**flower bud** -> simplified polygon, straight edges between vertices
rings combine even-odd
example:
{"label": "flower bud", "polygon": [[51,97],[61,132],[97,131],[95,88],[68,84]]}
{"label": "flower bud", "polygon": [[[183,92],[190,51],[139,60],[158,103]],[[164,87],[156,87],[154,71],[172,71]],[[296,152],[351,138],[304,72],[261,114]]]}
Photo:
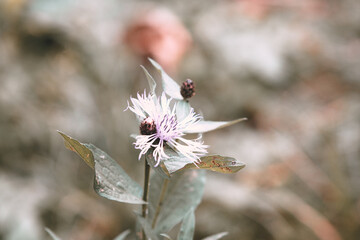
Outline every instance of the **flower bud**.
{"label": "flower bud", "polygon": [[181,87],[181,94],[185,100],[186,99],[189,98],[195,95],[195,86],[194,82],[190,79],[188,79],[184,82],[183,83]]}
{"label": "flower bud", "polygon": [[141,122],[140,127],[140,133],[143,135],[149,135],[153,134],[157,132],[156,130],[156,126],[154,120],[149,117],[148,117]]}

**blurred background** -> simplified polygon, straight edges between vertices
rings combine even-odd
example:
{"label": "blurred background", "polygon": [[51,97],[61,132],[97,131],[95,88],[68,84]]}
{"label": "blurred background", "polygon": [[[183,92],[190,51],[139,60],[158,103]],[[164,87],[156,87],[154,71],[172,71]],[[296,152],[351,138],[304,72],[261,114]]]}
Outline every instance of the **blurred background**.
{"label": "blurred background", "polygon": [[227,175],[209,172],[203,201],[196,212],[196,239],[227,230],[226,240],[283,240],[288,239],[351,240],[360,239],[360,5],[358,0],[226,0],[168,1],[24,0],[0,0],[0,239],[13,240],[50,239],[43,227],[49,227],[63,239],[90,240],[111,239],[121,232],[134,226],[134,211],[139,207],[115,202],[97,196],[92,189],[92,170],[75,154],[65,149],[61,136],[55,130],[60,130],[81,141],[93,143],[110,154],[137,182],[142,183],[143,165],[137,159],[138,152],[133,149],[129,134],[139,131],[132,112],[124,112],[128,98],[147,87],[147,82],[139,65],[142,64],[155,74],[145,58],[152,57],[161,64],[170,75],[180,83],[188,77],[195,81],[197,93],[190,103],[209,120],[230,120],[246,116],[248,121],[204,135],[205,142],[210,145],[210,152],[234,157],[246,163],[247,167],[237,174]]}

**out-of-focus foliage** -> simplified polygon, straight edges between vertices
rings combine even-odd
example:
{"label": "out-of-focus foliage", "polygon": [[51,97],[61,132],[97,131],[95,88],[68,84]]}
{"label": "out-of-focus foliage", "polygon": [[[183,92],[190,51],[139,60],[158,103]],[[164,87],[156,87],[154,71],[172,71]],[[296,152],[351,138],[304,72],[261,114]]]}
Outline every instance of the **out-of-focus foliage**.
{"label": "out-of-focus foliage", "polygon": [[[189,77],[196,83],[197,94],[189,101],[210,120],[225,121],[246,116],[249,121],[212,133],[204,133],[205,143],[211,146],[210,153],[217,152],[233,157],[247,163],[247,168],[234,176],[211,173],[205,186],[204,199],[196,211],[195,240],[224,231],[230,233],[222,239],[317,239],[326,240],[357,239],[360,233],[359,213],[360,177],[360,77],[359,4],[357,0],[332,1],[318,0],[268,0],[192,1],[185,4],[181,1],[85,1],[5,0],[0,3],[0,239],[50,239],[43,227],[48,227],[62,239],[113,239],[121,232],[132,227],[136,217],[128,206],[97,197],[88,181],[94,172],[64,148],[55,129],[60,129],[86,142],[92,142],[110,154],[138,182],[142,181],[142,164],[136,160],[138,153],[133,149],[130,134],[139,130],[131,114],[123,113],[128,97],[147,87],[146,75],[140,74],[139,64],[151,69],[144,60],[150,57],[159,62],[172,77],[180,82]],[[142,16],[158,16],[155,26]],[[148,51],[137,51],[135,42]],[[159,74],[150,71],[159,84]]]}

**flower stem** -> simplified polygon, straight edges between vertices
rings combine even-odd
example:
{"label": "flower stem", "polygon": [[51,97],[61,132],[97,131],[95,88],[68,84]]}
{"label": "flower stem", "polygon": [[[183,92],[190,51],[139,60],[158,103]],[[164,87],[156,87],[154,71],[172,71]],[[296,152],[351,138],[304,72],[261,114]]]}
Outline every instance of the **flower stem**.
{"label": "flower stem", "polygon": [[[145,219],[147,215],[147,205],[149,189],[149,185],[150,181],[149,182],[150,174],[150,166],[145,159],[145,168],[144,185],[143,198],[142,198],[145,203],[142,206],[142,217]],[[146,239],[145,231],[143,229],[143,239]]]}
{"label": "flower stem", "polygon": [[169,180],[165,178],[163,183],[161,192],[158,204],[155,214],[152,224],[152,228],[154,229],[156,224],[157,219],[159,215],[161,207],[162,206],[165,195],[167,188],[167,187]]}

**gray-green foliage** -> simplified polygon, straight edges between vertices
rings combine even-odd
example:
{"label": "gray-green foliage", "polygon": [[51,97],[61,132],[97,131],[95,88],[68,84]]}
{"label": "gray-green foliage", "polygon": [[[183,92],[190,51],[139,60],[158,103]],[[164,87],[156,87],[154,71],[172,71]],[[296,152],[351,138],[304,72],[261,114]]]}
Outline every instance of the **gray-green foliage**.
{"label": "gray-green foliage", "polygon": [[[191,208],[195,209],[200,202],[203,194],[205,182],[205,171],[189,170],[176,173],[172,176],[170,181],[169,181],[156,174],[153,175],[150,182],[149,206],[148,204],[149,213],[146,219],[155,230],[154,231],[159,234],[168,232],[170,230],[183,219],[185,215]],[[159,212],[157,211],[161,198],[163,186],[167,180],[168,183],[161,204],[161,208]]]}
{"label": "gray-green foliage", "polygon": [[190,104],[186,101],[184,100],[180,100],[182,101],[178,101],[176,105],[176,116],[178,121],[180,121],[184,119],[189,113],[191,109],[191,108]]}
{"label": "gray-green foliage", "polygon": [[[245,164],[233,158],[216,155],[202,156],[198,164],[169,146],[165,142],[163,150],[168,157],[156,163],[152,148],[145,153],[145,160],[155,172],[150,179],[149,197],[146,203],[142,198],[143,189],[127,175],[120,165],[105,152],[91,144],[82,143],[63,133],[59,132],[64,139],[65,145],[68,149],[77,153],[95,172],[94,189],[99,195],[108,199],[126,203],[141,204],[147,204],[148,214],[143,213],[140,217],[137,213],[136,238],[140,240],[144,233],[148,239],[156,240],[165,238],[172,239],[167,234],[174,226],[182,221],[177,240],[191,239],[194,235],[195,219],[194,211],[200,202],[203,194],[205,182],[205,170],[209,170],[224,173],[234,173],[243,168]],[[150,63],[160,72],[164,93],[176,100],[175,107],[177,121],[183,121],[193,110],[188,101],[183,99],[180,93],[180,85],[173,80],[155,60],[149,59]],[[195,133],[199,134],[229,126],[244,120],[243,118],[238,120],[217,122],[202,120],[187,127],[182,134]],[[156,83],[154,79],[145,68],[141,65],[150,86],[150,92],[155,100]],[[219,239],[227,233],[221,233],[205,238],[209,240]],[[126,231],[116,237],[116,240],[125,239],[130,232]],[[47,228],[48,233],[55,239],[59,239]]]}
{"label": "gray-green foliage", "polygon": [[84,144],[70,137],[63,133],[59,132],[63,137],[66,146],[71,146],[69,149],[79,154],[80,157],[91,167],[93,162],[95,167],[93,167],[95,175],[94,186],[95,191],[101,196],[116,201],[136,204],[140,204],[144,203],[141,198],[142,196],[142,187],[128,176],[118,163],[107,154],[98,148],[91,144]]}
{"label": "gray-green foliage", "polygon": [[161,162],[158,167],[155,167],[156,163],[156,161],[153,155],[153,149],[151,149],[145,154],[145,158],[149,165],[153,168],[156,173],[165,178],[169,179],[170,177],[170,173],[168,169],[165,165],[164,162]]}
{"label": "gray-green foliage", "polygon": [[91,144],[85,144],[86,147],[91,150],[94,156],[95,164],[95,175],[94,188],[97,193],[101,196],[116,201],[137,204],[141,204],[145,203],[141,200],[142,194],[142,187],[129,177],[119,164],[107,154],[93,145]]}
{"label": "gray-green foliage", "polygon": [[180,85],[173,80],[163,69],[157,62],[151,59],[149,59],[149,60],[153,66],[157,69],[161,76],[162,82],[162,86],[165,93],[171,97],[178,100],[182,100],[183,98],[180,93]]}
{"label": "gray-green foliage", "polygon": [[239,122],[244,121],[247,119],[245,118],[242,118],[231,121],[203,121],[205,120],[200,121],[192,126],[191,128],[187,128],[185,131],[185,133],[203,133],[219,129],[233,125]]}
{"label": "gray-green foliage", "polygon": [[155,92],[156,87],[156,83],[154,79],[149,73],[146,69],[145,67],[141,66],[141,67],[143,70],[148,81],[150,88],[150,93],[154,94]]}
{"label": "gray-green foliage", "polygon": [[181,154],[181,153],[174,150],[168,146],[166,145],[164,145],[164,151],[170,158],[167,159],[163,161],[165,167],[170,174],[174,174],[173,173],[178,171],[183,168],[188,164],[190,164],[194,162],[190,159]]}
{"label": "gray-green foliage", "polygon": [[185,216],[182,222],[180,230],[178,235],[177,240],[185,240],[192,239],[194,234],[195,226],[195,218],[194,211],[192,208]]}

